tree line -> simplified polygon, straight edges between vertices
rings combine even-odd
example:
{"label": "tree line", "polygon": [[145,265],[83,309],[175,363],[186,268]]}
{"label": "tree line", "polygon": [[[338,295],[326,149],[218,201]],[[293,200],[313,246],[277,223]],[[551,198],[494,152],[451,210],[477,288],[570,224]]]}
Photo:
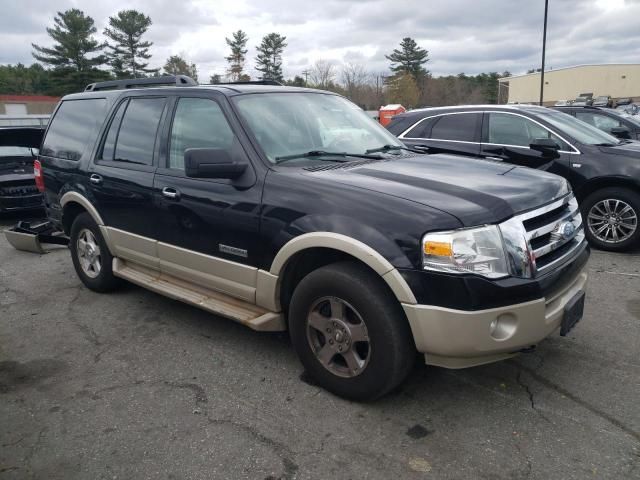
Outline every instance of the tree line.
{"label": "tree line", "polygon": [[[48,46],[33,44],[33,56],[38,62],[31,65],[0,65],[0,93],[60,95],[82,90],[87,84],[101,80],[156,76],[162,74],[184,74],[198,80],[197,67],[181,55],[173,55],[166,59],[162,69],[150,67],[152,43],[144,38],[152,22],[150,17],[135,10],[123,10],[110,17],[103,31],[106,41],[100,42],[94,37],[97,32],[94,19],[78,9],[74,8],[63,12],[57,12],[52,25],[46,29],[53,44]],[[281,65],[288,38],[275,32],[264,36],[257,47],[254,68],[259,80],[273,80],[289,85],[330,90],[344,95],[365,109],[376,109],[384,103],[400,103],[409,108],[422,106],[467,103],[498,103],[498,73],[433,77],[425,67],[429,59],[429,52],[421,47],[410,37],[403,38],[399,46],[386,56],[390,63],[388,71],[378,72],[369,71],[364,64],[355,62],[339,64],[330,60],[318,60],[299,75],[286,79]],[[247,68],[248,36],[244,31],[238,30],[225,39],[229,51],[226,71],[209,77],[209,83],[248,81],[252,78]]]}

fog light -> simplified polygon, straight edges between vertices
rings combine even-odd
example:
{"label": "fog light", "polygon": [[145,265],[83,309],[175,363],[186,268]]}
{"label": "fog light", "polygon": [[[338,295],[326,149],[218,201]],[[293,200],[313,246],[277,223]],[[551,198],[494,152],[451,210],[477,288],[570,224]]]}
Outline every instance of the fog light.
{"label": "fog light", "polygon": [[513,336],[517,328],[517,317],[511,313],[506,313],[500,315],[491,321],[489,328],[489,333],[494,339],[502,341],[508,339]]}

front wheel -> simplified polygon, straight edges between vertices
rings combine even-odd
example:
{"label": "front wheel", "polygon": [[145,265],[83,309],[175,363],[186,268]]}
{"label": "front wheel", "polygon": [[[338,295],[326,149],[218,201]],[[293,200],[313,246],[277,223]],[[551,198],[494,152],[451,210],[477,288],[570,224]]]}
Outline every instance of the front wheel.
{"label": "front wheel", "polygon": [[638,224],[638,219],[640,215],[640,196],[637,192],[624,188],[610,187],[592,192],[582,203],[582,212],[586,235],[591,244],[603,250],[616,251],[626,250],[638,243],[640,239],[640,228]]}
{"label": "front wheel", "polygon": [[415,346],[408,323],[399,303],[379,277],[365,267],[351,262],[342,262],[323,267],[304,277],[294,291],[289,311],[289,323],[291,339],[300,359],[310,376],[322,387],[340,396],[355,400],[370,400],[380,397],[401,383],[409,373],[416,355]]}

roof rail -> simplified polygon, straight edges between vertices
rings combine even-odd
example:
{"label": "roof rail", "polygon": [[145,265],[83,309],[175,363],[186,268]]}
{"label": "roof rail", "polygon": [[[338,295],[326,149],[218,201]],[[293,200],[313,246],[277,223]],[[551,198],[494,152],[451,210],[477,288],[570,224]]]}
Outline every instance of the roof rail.
{"label": "roof rail", "polygon": [[141,87],[168,86],[196,86],[199,84],[190,77],[185,75],[166,75],[166,76],[117,80],[98,82],[90,84],[85,87],[84,91],[94,91],[118,89],[125,89]]}
{"label": "roof rail", "polygon": [[220,82],[212,85],[264,85],[283,86],[283,84],[275,80],[258,80],[254,81],[246,81],[224,82]]}

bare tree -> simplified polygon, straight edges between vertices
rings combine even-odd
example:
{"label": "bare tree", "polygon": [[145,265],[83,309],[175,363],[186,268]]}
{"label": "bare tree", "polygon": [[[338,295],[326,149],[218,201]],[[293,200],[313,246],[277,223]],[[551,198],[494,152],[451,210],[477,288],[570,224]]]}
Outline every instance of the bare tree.
{"label": "bare tree", "polygon": [[368,79],[369,75],[362,64],[349,62],[344,64],[343,65],[341,71],[341,81],[346,91],[348,97],[357,103],[364,87]]}
{"label": "bare tree", "polygon": [[320,59],[322,60],[317,60],[310,70],[309,75],[311,83],[317,88],[324,89],[329,88],[334,81],[336,76],[336,66],[332,61]]}

